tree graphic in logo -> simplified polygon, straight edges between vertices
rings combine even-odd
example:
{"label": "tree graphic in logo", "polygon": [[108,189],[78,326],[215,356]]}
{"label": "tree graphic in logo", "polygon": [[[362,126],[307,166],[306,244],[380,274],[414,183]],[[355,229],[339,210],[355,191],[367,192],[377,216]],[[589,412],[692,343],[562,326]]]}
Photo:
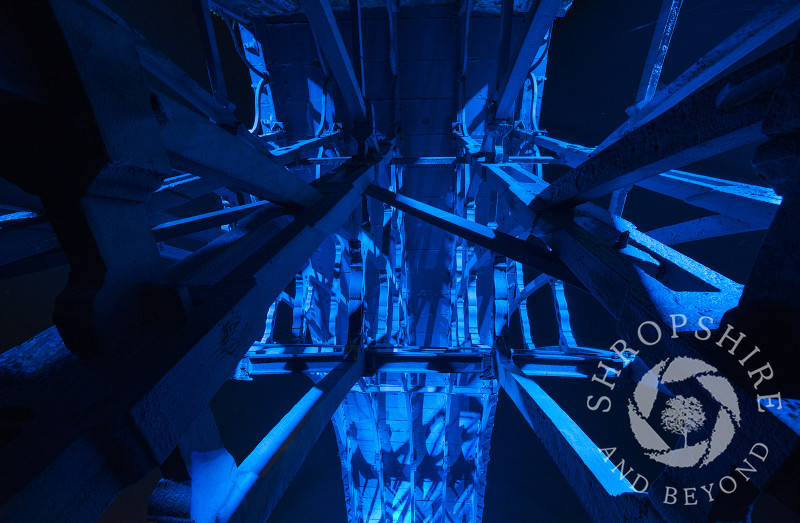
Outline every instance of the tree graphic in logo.
{"label": "tree graphic in logo", "polygon": [[[717,369],[698,359],[680,357],[661,361],[642,377],[633,394],[633,399],[629,400],[628,409],[631,427],[636,438],[651,459],[675,467],[705,466],[721,454],[729,445],[740,422],[740,412],[736,395],[729,381],[718,374]],[[653,411],[659,392],[659,385],[667,386],[684,382],[687,387],[692,379],[710,395],[716,406],[703,405],[696,397],[679,395],[668,400],[660,415],[661,426],[665,431],[683,435],[684,443],[682,448],[673,449],[668,445],[648,421],[652,417],[658,418]],[[704,407],[717,410],[710,436],[690,444],[688,435],[700,429],[707,419]]]}
{"label": "tree graphic in logo", "polygon": [[674,397],[667,401],[667,408],[662,412],[661,419],[661,424],[663,428],[675,434],[684,435],[684,442],[686,442],[688,433],[692,432],[702,426],[706,419],[701,403],[696,398],[692,397],[687,398],[681,395]]}

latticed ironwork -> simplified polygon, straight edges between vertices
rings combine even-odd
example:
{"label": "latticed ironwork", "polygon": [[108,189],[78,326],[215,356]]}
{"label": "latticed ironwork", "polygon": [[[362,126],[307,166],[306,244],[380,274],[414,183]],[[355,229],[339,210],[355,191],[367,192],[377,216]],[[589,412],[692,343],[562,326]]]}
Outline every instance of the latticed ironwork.
{"label": "latticed ironwork", "polygon": [[[559,45],[557,25],[570,17],[572,0],[464,1],[195,0],[182,16],[206,65],[209,90],[184,56],[160,51],[129,3],[108,7],[98,0],[45,0],[0,8],[5,25],[0,92],[6,132],[0,186],[0,285],[43,280],[68,266],[63,292],[36,300],[54,308],[53,327],[5,342],[0,361],[0,470],[4,470],[0,519],[12,521],[92,520],[124,489],[157,466],[162,476],[149,501],[149,518],[164,522],[266,521],[328,422],[333,424],[341,463],[344,503],[349,522],[480,522],[483,516],[495,413],[502,387],[571,485],[589,517],[599,521],[756,520],[759,515],[795,517],[800,511],[780,480],[793,484],[798,440],[792,374],[798,359],[791,345],[800,311],[797,244],[800,88],[796,33],[800,4],[787,0],[760,2],[752,19],[665,86],[659,80],[683,2],[662,0],[630,117],[595,148],[549,135],[540,122],[551,49]],[[669,395],[661,424],[681,443],[659,441],[659,478],[641,486],[563,397],[549,393],[548,380],[574,380],[576,395],[600,386],[584,401],[589,412],[603,408],[601,392],[644,382],[651,408],[658,391]],[[288,412],[238,464],[225,447],[208,404],[227,380],[250,381],[303,373],[310,389],[297,403],[275,398]],[[766,464],[735,497],[689,504],[695,477],[664,457],[675,447],[689,448],[689,433],[709,434],[705,461],[718,477],[748,456]],[[764,236],[747,278],[734,278],[693,258],[687,245],[756,230]],[[572,297],[590,294],[616,324],[618,341],[604,347],[582,342]],[[685,171],[692,163],[755,145],[753,165],[762,185]],[[227,58],[248,69],[253,123],[238,120]],[[656,211],[681,201],[693,218],[667,217],[656,227],[639,227],[628,206],[639,198]],[[648,382],[648,370],[678,357],[708,360],[706,370]],[[724,427],[701,406],[709,395],[737,406]],[[711,391],[691,396],[679,379],[690,375]],[[747,355],[737,351],[736,331],[759,345]],[[712,437],[727,427],[740,431],[722,445]],[[658,341],[649,343],[642,326],[658,331]],[[698,342],[720,340],[712,351]]]}

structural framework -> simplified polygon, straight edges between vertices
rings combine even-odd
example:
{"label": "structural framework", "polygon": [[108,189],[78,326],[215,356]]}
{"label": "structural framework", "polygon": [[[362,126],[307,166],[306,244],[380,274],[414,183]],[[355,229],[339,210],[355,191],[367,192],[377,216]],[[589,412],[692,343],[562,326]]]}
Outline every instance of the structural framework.
{"label": "structural framework", "polygon": [[[765,53],[764,44],[800,19],[800,4],[793,0],[764,0],[748,23],[660,89],[659,78],[682,0],[663,0],[637,95],[626,122],[596,148],[562,141],[538,127],[554,20],[570,16],[571,0],[434,1],[388,0],[196,0],[194,6],[211,88],[207,90],[99,0],[37,0],[0,5],[2,60],[0,92],[3,131],[0,197],[0,278],[7,280],[69,263],[69,281],[55,302],[54,326],[0,356],[0,519],[7,521],[89,521],[98,517],[123,489],[159,466],[163,478],[149,499],[150,518],[162,522],[265,521],[327,424],[333,422],[342,467],[343,497],[349,522],[481,522],[498,390],[503,387],[562,471],[591,517],[599,521],[703,521],[723,518],[714,502],[688,508],[656,502],[659,484],[689,485],[690,479],[671,466],[644,492],[616,469],[576,421],[536,380],[541,376],[583,381],[620,373],[634,353],[580,345],[572,331],[565,286],[588,292],[616,319],[620,339],[635,340],[644,321],[671,332],[676,313],[688,317],[678,331],[698,332],[700,316],[714,317],[713,330],[730,324],[772,350],[770,372],[788,410],[799,391],[794,378],[800,304],[800,245],[796,239],[800,217],[800,58],[796,42]],[[309,375],[309,390],[240,464],[223,447],[209,403],[225,381],[288,373]],[[769,444],[771,464],[723,517],[739,521],[764,508],[798,511],[790,487],[798,456],[796,417],[777,415],[747,429],[748,440]],[[675,250],[672,245],[760,229],[767,234],[744,286]],[[644,232],[622,217],[627,194],[634,185],[706,211],[706,216]],[[752,162],[765,187],[680,171],[686,165],[750,144],[759,144]],[[255,119],[246,125],[235,118],[217,44],[230,37],[252,78]],[[640,376],[664,358],[701,353],[691,336],[677,336],[634,359]],[[535,346],[536,322],[556,320],[558,344]],[[533,293],[552,294],[551,318],[544,320],[527,310]],[[748,381],[733,381],[745,415],[760,405]],[[702,356],[725,370],[724,352]],[[736,462],[737,441],[725,451]]]}

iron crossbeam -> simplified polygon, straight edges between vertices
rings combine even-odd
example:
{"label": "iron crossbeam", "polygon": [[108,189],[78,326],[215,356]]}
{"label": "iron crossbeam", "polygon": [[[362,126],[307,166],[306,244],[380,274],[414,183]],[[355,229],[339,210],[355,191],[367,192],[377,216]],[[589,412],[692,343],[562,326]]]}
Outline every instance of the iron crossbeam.
{"label": "iron crossbeam", "polygon": [[672,170],[658,176],[639,181],[637,186],[679,199],[691,205],[712,211],[753,225],[759,228],[768,228],[783,199],[769,188],[737,182],[680,171]]}
{"label": "iron crossbeam", "polygon": [[456,157],[400,157],[392,159],[392,165],[398,165],[418,167],[423,166],[433,166],[450,165],[455,163],[457,159]]}
{"label": "iron crossbeam", "polygon": [[[238,467],[237,474],[226,502],[208,521],[226,522],[231,521],[266,521],[272,511],[341,402],[364,372],[364,358],[359,354],[356,358],[342,361],[309,391],[281,420],[265,437]],[[213,482],[209,486],[214,489],[220,487]]]}
{"label": "iron crossbeam", "polygon": [[498,87],[491,99],[491,104],[495,104],[494,116],[495,120],[506,120],[513,116],[514,103],[522,87],[531,66],[563,2],[559,0],[541,0],[537,5],[528,25],[523,39],[518,50],[511,60],[511,67],[503,82]]}
{"label": "iron crossbeam", "polygon": [[249,146],[234,136],[164,95],[157,95],[158,111],[164,116],[158,120],[162,138],[168,151],[172,167],[182,171],[217,180],[225,186],[235,188],[277,204],[308,205],[320,196],[319,192],[270,159],[267,155]]}
{"label": "iron crossbeam", "polygon": [[6,214],[0,215],[0,230],[9,230],[22,228],[47,222],[46,217],[38,213],[29,211],[19,211]]}
{"label": "iron crossbeam", "polygon": [[[589,290],[616,319],[625,315],[634,303],[649,311],[651,318],[669,322],[669,314],[680,313],[692,318],[708,315],[718,321],[724,312],[733,306],[741,294],[742,286],[637,230],[634,225],[590,203],[586,203],[576,209],[576,215],[559,214],[549,217],[550,223],[555,229],[548,237],[548,242],[557,256],[580,277]],[[623,247],[617,242],[623,233],[628,239]],[[698,329],[691,319],[688,328]],[[617,292],[624,287],[625,293]]]}
{"label": "iron crossbeam", "polygon": [[[457,157],[396,157],[391,160],[390,165],[397,165],[419,167],[449,165],[457,163]],[[303,160],[309,163],[340,162],[348,159],[350,157],[310,157]]]}
{"label": "iron crossbeam", "polygon": [[[617,331],[621,339],[634,343],[643,322],[653,322],[664,332],[668,332],[672,324],[671,315],[684,315],[687,319],[686,330],[697,331],[700,327],[695,319],[705,316],[711,330],[717,330],[726,323],[723,315],[737,305],[743,287],[628,226],[624,220],[612,217],[604,226],[595,221],[605,210],[588,203],[578,209],[579,213],[588,211],[589,216],[562,215],[549,241],[554,251],[585,283],[594,296],[617,320]],[[750,441],[760,441],[776,450],[771,467],[758,480],[763,485],[796,448],[798,441],[789,420],[758,413],[752,384],[739,381],[732,384],[742,407],[742,427],[746,435],[724,451],[732,457],[746,452]],[[645,365],[652,366],[663,360],[680,356],[704,359],[719,369],[730,363],[721,354],[698,345],[691,336],[664,337],[659,343],[639,353]],[[685,469],[677,470],[670,468],[651,485],[653,492],[658,492],[666,482],[675,485],[691,485],[697,477]],[[658,509],[669,522],[680,516],[675,507],[659,504]],[[620,231],[630,231],[627,245],[620,250],[614,239]],[[721,474],[726,470],[724,461],[711,465],[717,469],[710,473]],[[673,393],[688,393],[680,389],[686,384],[676,384]],[[664,269],[655,269],[647,266],[654,260]]]}
{"label": "iron crossbeam", "polygon": [[[192,477],[197,476],[198,482],[202,480],[200,470],[207,468],[211,461],[217,466],[222,465],[229,470],[235,469],[235,461],[225,449],[212,410],[207,406],[200,413],[185,433],[167,461],[160,468],[161,478],[148,499],[147,508],[148,521],[154,523],[173,523],[177,520],[192,521],[192,509],[197,513],[203,510],[196,505],[203,504],[207,505],[211,500],[192,496]],[[220,497],[223,493],[218,490],[213,493]]]}
{"label": "iron crossbeam", "polygon": [[145,70],[161,81],[217,124],[222,126],[235,127],[240,125],[228,103],[209,93],[163,53],[153,47],[138,33],[128,26],[124,20],[98,0],[87,0],[94,8],[110,19],[128,34],[134,40],[137,53]]}
{"label": "iron crossbeam", "polygon": [[[657,323],[663,331],[670,329],[671,321],[670,314],[686,315],[687,321],[686,330],[699,330],[694,318],[707,317],[712,330],[724,325],[723,314],[737,304],[743,286],[737,284],[636,230],[626,221],[609,215],[605,210],[588,203],[576,209],[578,215],[566,214],[548,218],[559,221],[548,240],[554,251],[585,283],[594,296],[618,321],[618,332],[623,340],[635,340],[641,324],[648,321]],[[783,461],[797,442],[793,430],[776,417],[759,417],[751,391],[738,382],[733,384],[738,396],[745,398],[742,427],[746,425],[745,417],[753,420],[748,426],[748,438],[781,448],[782,456],[776,456],[775,467]],[[697,358],[700,353],[714,365],[725,367],[724,355],[704,352],[690,337],[664,337],[663,342],[640,353],[643,360],[647,365],[678,355]],[[620,231],[628,231],[627,245],[621,247],[614,242]],[[656,260],[663,268],[654,272],[646,265]],[[691,475],[681,475],[681,482],[692,481]],[[731,454],[744,450],[731,448]],[[678,481],[674,474],[670,481]]]}
{"label": "iron crossbeam", "polygon": [[[0,239],[4,246],[0,261],[0,280],[15,277],[68,264],[66,256],[53,230],[48,224],[36,223],[32,220],[11,227],[8,219],[4,220],[0,216]],[[191,175],[183,174],[166,179],[161,187],[151,197],[147,203],[147,209],[152,217],[157,213],[187,202],[198,196],[208,193],[220,187],[221,183]],[[158,241],[184,235],[229,223],[227,216],[231,211],[235,221],[255,209],[247,207],[238,211],[231,209],[219,211],[215,219],[215,213],[162,223],[154,228]],[[162,258],[173,259],[181,259],[192,253],[161,244],[158,250]],[[20,225],[30,225],[20,229]]]}
{"label": "iron crossbeam", "polygon": [[540,212],[562,205],[576,204],[609,194],[614,191],[675,168],[748,144],[764,140],[760,127],[770,99],[769,94],[781,79],[789,50],[786,46],[719,80],[705,89],[685,99],[669,111],[625,135],[610,146],[596,153],[570,172],[560,178],[537,196],[532,206],[535,211]]}
{"label": "iron crossbeam", "polygon": [[[336,131],[334,132],[310,139],[298,141],[290,146],[275,149],[269,152],[273,161],[279,165],[285,166],[303,159],[309,151],[316,151],[319,147],[323,147],[331,143],[340,138],[340,133]],[[309,161],[323,161],[328,159],[323,158],[308,158]]]}
{"label": "iron crossbeam", "polygon": [[531,136],[535,144],[548,150],[555,152],[558,156],[561,164],[575,168],[585,161],[592,153],[595,149],[567,142],[540,134]]}
{"label": "iron crossbeam", "polygon": [[460,237],[536,269],[559,278],[576,286],[582,287],[573,276],[556,260],[552,254],[541,247],[477,223],[385,189],[372,185],[367,191],[368,195]]}
{"label": "iron crossbeam", "polygon": [[648,236],[666,245],[671,245],[733,234],[764,229],[766,227],[761,227],[723,215],[713,215],[655,229],[647,232]]}
{"label": "iron crossbeam", "polygon": [[[771,188],[754,185],[676,170],[670,170],[655,176],[639,181],[635,185],[661,194],[679,199],[694,206],[709,210],[764,228],[769,226],[782,200]],[[576,167],[584,162],[592,152],[591,148],[565,142],[546,136],[538,136],[534,138],[536,144],[555,152],[560,156],[563,163],[572,167]]]}
{"label": "iron crossbeam", "polygon": [[[379,372],[405,372],[428,373],[450,372],[459,373],[482,373],[483,356],[475,351],[464,352],[452,352],[414,351],[402,346],[402,352],[389,352],[366,349],[364,357],[368,375]],[[261,354],[251,351],[240,366],[242,377],[270,374],[285,374],[303,372],[317,372],[330,370],[343,360],[344,354],[340,352],[309,354],[305,353],[295,354]]]}
{"label": "iron crossbeam", "polygon": [[[140,353],[140,357],[125,361],[125,372],[119,372],[118,358],[85,360],[71,356],[54,327],[0,356],[2,405],[27,405],[34,401],[40,416],[27,430],[25,438],[16,438],[0,450],[0,466],[9,473],[0,478],[3,494],[0,518],[22,520],[43,519],[56,520],[66,513],[83,520],[94,519],[127,483],[133,483],[166,459],[194,419],[236,367],[252,341],[263,334],[267,308],[324,238],[341,227],[361,200],[362,193],[373,179],[375,161],[347,163],[319,182],[327,182],[326,194],[276,235],[272,233],[273,241],[258,228],[245,234],[235,229],[182,262],[190,265],[172,273],[172,280],[185,282],[191,308],[182,310],[180,290],[160,289],[157,314],[181,317],[160,330],[157,339],[141,329],[138,338],[125,340],[130,353]],[[45,481],[63,485],[45,507],[41,507],[39,483]],[[112,450],[119,459],[107,460],[101,456]],[[33,376],[45,377],[45,388]],[[107,375],[116,375],[112,388]],[[104,434],[102,447],[95,435]],[[213,294],[207,290],[208,284],[215,284]],[[80,474],[76,474],[75,463],[80,463]],[[34,398],[48,398],[44,404]]]}
{"label": "iron crossbeam", "polygon": [[364,66],[363,49],[362,20],[361,5],[360,0],[349,0],[351,29],[351,48],[354,73],[361,92],[363,97],[364,91]]}
{"label": "iron crossbeam", "polygon": [[227,106],[228,102],[228,95],[217,44],[217,40],[214,29],[208,4],[208,0],[194,0],[193,4],[200,21],[201,40],[206,62],[212,93],[215,99],[223,106]]}
{"label": "iron crossbeam", "polygon": [[315,38],[326,62],[339,88],[350,116],[355,122],[367,122],[366,106],[359,83],[354,72],[352,63],[344,45],[339,29],[328,0],[300,0],[300,4],[307,16]]}
{"label": "iron crossbeam", "polygon": [[701,89],[721,73],[733,66],[785,28],[800,19],[800,3],[795,0],[772,0],[759,3],[758,14],[702,57],[666,87],[657,93],[643,105],[632,108],[632,116],[599,145],[600,150],[615,142],[626,133],[646,123],[673,108],[683,100]]}
{"label": "iron crossbeam", "polygon": [[[366,375],[384,372],[479,374],[485,373],[485,354],[478,350],[440,351],[402,346],[391,349],[364,349]],[[285,350],[285,352],[263,352],[262,346],[253,346],[241,361],[234,378],[247,381],[261,375],[327,372],[336,367],[347,355],[339,349],[331,352],[303,352],[304,346],[273,347],[272,351]],[[574,347],[572,352],[566,353],[559,347],[542,347],[530,350],[515,351],[512,358],[514,362],[527,376],[549,376],[587,378],[596,372],[598,360],[602,360],[612,367],[621,367],[621,361],[612,351]],[[432,392],[421,388],[418,392]],[[309,345],[309,349],[318,349]]]}
{"label": "iron crossbeam", "polygon": [[644,494],[636,492],[630,482],[609,465],[604,454],[571,417],[532,379],[522,373],[519,369],[501,349],[496,349],[496,355],[500,384],[514,403],[572,486],[587,512],[595,519],[601,521],[638,521],[659,522],[663,520]]}
{"label": "iron crossbeam", "polygon": [[265,201],[241,205],[186,218],[179,219],[159,224],[152,228],[153,233],[157,242],[164,241],[170,239],[236,222],[260,208],[271,204]]}
{"label": "iron crossbeam", "polygon": [[481,148],[481,144],[467,133],[465,125],[458,124],[454,126],[453,131],[454,136],[458,142],[460,148],[463,148],[464,155],[475,155],[479,154]]}
{"label": "iron crossbeam", "polygon": [[511,49],[512,29],[512,23],[514,16],[514,0],[502,0],[500,12],[500,37],[497,62],[496,75],[496,85],[500,85],[505,79],[509,71],[508,70]]}
{"label": "iron crossbeam", "polygon": [[198,197],[211,192],[222,187],[221,182],[191,174],[181,173],[165,179],[162,185],[151,197],[147,203],[147,208],[149,213],[158,213],[188,202]]}
{"label": "iron crossbeam", "polygon": [[561,161],[554,157],[544,156],[509,156],[507,161],[522,164],[556,164]]}
{"label": "iron crossbeam", "polygon": [[266,206],[245,218],[240,226],[247,234],[234,230],[197,251],[189,258],[171,268],[170,276],[185,283],[214,284],[239,278],[255,277],[263,282],[275,299],[280,295],[286,281],[290,281],[324,238],[335,232],[347,219],[352,211],[361,202],[363,193],[375,178],[375,166],[386,160],[391,146],[383,143],[381,154],[371,160],[364,162],[354,159],[346,162],[330,173],[311,184],[319,190],[326,192],[314,204],[292,219],[280,209]]}
{"label": "iron crossbeam", "polygon": [[667,53],[683,0],[662,0],[662,4],[657,18],[643,73],[639,86],[636,99],[637,103],[648,102],[655,94],[663,65]]}
{"label": "iron crossbeam", "polygon": [[[668,322],[669,314],[679,313],[696,318],[706,315],[719,319],[725,311],[733,307],[741,294],[742,286],[638,231],[633,224],[588,202],[573,209],[558,210],[538,215],[527,206],[536,193],[546,189],[547,183],[538,179],[536,188],[520,182],[506,172],[486,179],[502,197],[508,199],[510,207],[517,210],[516,217],[521,226],[530,228],[535,222],[534,234],[543,237],[554,254],[583,282],[586,287],[617,319],[635,302],[649,312],[651,317]],[[686,328],[696,328],[690,321]],[[702,307],[698,299],[701,295],[703,299]],[[621,294],[618,289],[627,289]]]}
{"label": "iron crossbeam", "polygon": [[346,161],[352,157],[340,156],[335,156],[328,157],[324,156],[322,157],[311,157],[299,160],[295,163],[300,164],[315,165],[327,163],[340,163]]}

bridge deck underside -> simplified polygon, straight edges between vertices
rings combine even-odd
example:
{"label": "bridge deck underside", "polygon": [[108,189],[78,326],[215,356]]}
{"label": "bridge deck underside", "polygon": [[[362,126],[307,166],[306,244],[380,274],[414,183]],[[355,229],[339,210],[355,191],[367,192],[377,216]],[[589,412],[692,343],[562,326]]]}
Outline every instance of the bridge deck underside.
{"label": "bridge deck underside", "polygon": [[497,381],[482,379],[475,374],[385,373],[358,381],[358,387],[349,393],[333,417],[340,452],[348,516],[351,523],[392,521],[397,522],[481,522],[490,442],[497,396]]}

